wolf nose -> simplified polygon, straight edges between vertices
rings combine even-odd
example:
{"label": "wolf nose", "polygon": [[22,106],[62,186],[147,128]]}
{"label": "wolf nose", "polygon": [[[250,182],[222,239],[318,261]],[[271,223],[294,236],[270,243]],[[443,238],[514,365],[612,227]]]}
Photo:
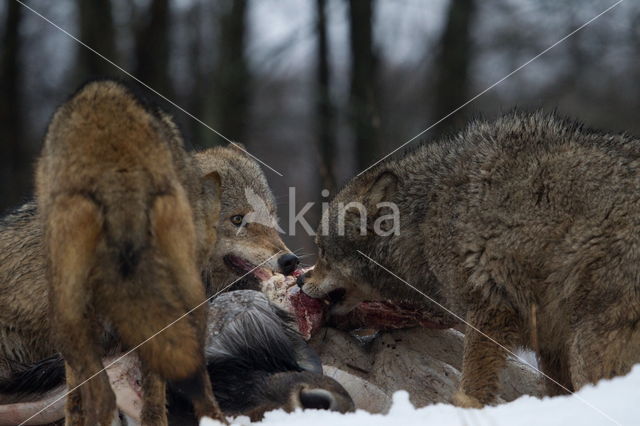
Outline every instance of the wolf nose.
{"label": "wolf nose", "polygon": [[299,398],[303,409],[315,409],[337,411],[337,402],[335,396],[330,392],[324,389],[309,389],[300,391]]}
{"label": "wolf nose", "polygon": [[295,271],[298,266],[300,262],[299,258],[295,255],[291,253],[286,253],[278,258],[278,265],[281,271],[285,275],[290,275]]}

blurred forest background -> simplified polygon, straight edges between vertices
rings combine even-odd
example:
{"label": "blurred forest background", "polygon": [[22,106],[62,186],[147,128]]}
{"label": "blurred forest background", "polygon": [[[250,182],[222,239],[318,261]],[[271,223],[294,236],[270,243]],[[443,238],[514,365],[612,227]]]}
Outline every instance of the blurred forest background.
{"label": "blurred forest background", "polygon": [[[27,5],[130,72],[227,137],[243,143],[249,151],[285,176],[264,169],[279,201],[281,224],[288,229],[288,187],[296,186],[296,206],[322,201],[320,190],[327,187],[333,195],[344,182],[611,5],[613,0],[122,0],[23,0]],[[514,108],[555,110],[599,128],[640,135],[640,1],[628,0],[422,136],[423,142],[455,130],[475,116],[492,117]],[[63,101],[82,81],[100,76],[126,77],[123,73],[14,0],[0,0],[0,206],[3,210],[28,199],[32,191],[32,169],[47,123],[56,105]],[[158,102],[175,114],[191,145],[197,149],[227,142],[196,121],[162,101]],[[312,239],[299,229],[296,237],[284,236],[290,247],[314,254]],[[318,204],[306,216],[314,226],[321,208]]]}

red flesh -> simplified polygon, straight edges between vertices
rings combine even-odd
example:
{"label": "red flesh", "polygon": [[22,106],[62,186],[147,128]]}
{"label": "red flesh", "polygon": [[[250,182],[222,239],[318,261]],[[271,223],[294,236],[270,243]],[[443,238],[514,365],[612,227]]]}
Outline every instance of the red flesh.
{"label": "red flesh", "polygon": [[[300,332],[307,340],[327,322],[332,326],[346,330],[365,328],[377,330],[391,330],[416,327],[421,327],[435,329],[447,329],[456,325],[451,318],[442,318],[435,314],[405,303],[380,302],[372,301],[362,302],[348,314],[339,316],[335,315],[328,318],[328,302],[310,297],[303,293],[293,281],[289,281],[290,284],[285,284],[281,291],[286,291],[286,299],[295,318]],[[295,279],[307,271],[299,269],[291,273]]]}
{"label": "red flesh", "polygon": [[315,332],[321,328],[325,321],[326,306],[321,300],[312,298],[303,293],[298,286],[294,286],[288,290],[288,299],[292,307],[295,318],[297,322],[299,331],[305,339],[309,339]]}
{"label": "red flesh", "polygon": [[438,319],[434,318],[430,314],[408,306],[404,306],[387,302],[363,302],[347,315],[334,318],[334,322],[338,325],[342,325],[348,328],[371,328],[379,330],[389,330],[416,327],[420,327],[436,329],[445,329],[450,328],[455,324],[444,322]]}

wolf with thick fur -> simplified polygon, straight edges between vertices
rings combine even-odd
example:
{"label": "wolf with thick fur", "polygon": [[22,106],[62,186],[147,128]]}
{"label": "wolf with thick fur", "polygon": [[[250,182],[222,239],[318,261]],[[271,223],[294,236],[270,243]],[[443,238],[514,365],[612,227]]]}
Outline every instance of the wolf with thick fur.
{"label": "wolf with thick fur", "polygon": [[[126,348],[135,348],[141,360],[145,400],[142,418],[144,424],[166,424],[165,399],[165,380],[179,383],[192,401],[198,418],[205,416],[224,420],[206,377],[204,346],[206,327],[205,287],[201,278],[199,265],[209,256],[216,239],[217,214],[196,216],[194,206],[201,201],[203,192],[219,193],[217,175],[211,174],[208,184],[202,185],[185,150],[181,136],[170,117],[142,100],[121,84],[111,81],[88,83],[57,110],[49,126],[36,173],[36,195],[44,237],[49,305],[55,344],[65,359],[67,383],[72,392],[67,401],[66,424],[110,425],[116,412],[115,398],[101,360],[109,346],[102,336],[109,334]],[[220,210],[216,205],[210,205],[211,211]]]}
{"label": "wolf with thick fur", "polygon": [[[467,328],[461,387],[453,402],[465,406],[478,406],[495,402],[499,371],[504,367],[507,352],[495,343],[511,348],[524,345],[537,351],[542,370],[554,380],[547,383],[551,394],[576,390],[589,383],[627,373],[640,359],[640,141],[624,135],[598,133],[551,115],[514,113],[492,122],[475,122],[454,138],[424,145],[398,159],[388,160],[351,181],[333,200],[324,217],[330,231],[317,237],[320,255],[316,268],[299,281],[306,293],[314,297],[333,296],[336,311],[349,311],[361,300],[386,300],[409,303],[433,310],[433,303],[367,258],[365,254],[490,337]],[[399,209],[399,232],[387,232],[394,226],[389,203]],[[349,209],[340,208],[350,202],[360,202],[367,210]]]}
{"label": "wolf with thick fur", "polygon": [[[198,185],[208,186],[209,176],[215,172],[220,178],[222,203],[219,213],[213,205],[217,196],[213,191],[202,191],[194,195],[199,199],[192,204],[193,212],[212,223],[219,218],[216,242],[210,249],[201,253],[199,262],[208,297],[228,287],[259,289],[259,281],[271,270],[289,273],[297,266],[298,259],[286,246],[275,228],[242,219],[253,210],[246,193],[256,194],[275,218],[275,201],[265,177],[259,166],[240,149],[232,146],[213,148],[189,154],[193,161],[189,163],[200,181]],[[11,372],[11,365],[33,363],[57,353],[52,341],[46,293],[44,242],[38,209],[34,202],[28,202],[0,219],[0,377],[7,377]]]}
{"label": "wolf with thick fur", "polygon": [[[289,275],[296,270],[299,264],[299,258],[289,251],[279,235],[277,224],[277,209],[275,198],[259,165],[237,146],[217,147],[192,154],[202,176],[214,172],[220,176],[223,197],[221,201],[220,222],[216,247],[203,272],[210,293],[214,294],[232,283],[234,289],[244,288],[256,290],[260,288],[259,282],[269,278],[272,271],[277,271],[285,275]],[[240,282],[236,282],[239,277],[243,277]]]}

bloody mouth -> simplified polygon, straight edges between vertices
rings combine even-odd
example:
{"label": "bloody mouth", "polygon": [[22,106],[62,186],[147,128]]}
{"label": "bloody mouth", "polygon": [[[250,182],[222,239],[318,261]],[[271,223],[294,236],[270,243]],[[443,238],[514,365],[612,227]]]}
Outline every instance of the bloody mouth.
{"label": "bloody mouth", "polygon": [[249,274],[256,278],[259,281],[265,281],[270,279],[273,275],[272,271],[263,267],[258,267],[244,258],[235,255],[229,254],[223,257],[224,262],[231,270],[240,275],[244,275]]}
{"label": "bloody mouth", "polygon": [[368,301],[360,303],[350,312],[344,315],[329,315],[331,306],[343,300],[345,295],[345,289],[334,290],[324,299],[316,299],[304,294],[295,283],[295,278],[305,271],[299,270],[287,277],[277,274],[270,279],[262,283],[262,289],[274,303],[293,314],[300,332],[304,338],[308,339],[325,325],[348,331],[352,331],[357,329],[392,330],[407,328],[420,327],[435,329],[447,329],[457,325],[456,321],[447,315],[418,305],[405,302],[395,303],[388,301]]}
{"label": "bloody mouth", "polygon": [[323,326],[326,321],[327,305],[320,300],[312,298],[301,291],[299,287],[293,286],[287,292],[289,302],[291,306],[300,334],[306,339],[308,339]]}

